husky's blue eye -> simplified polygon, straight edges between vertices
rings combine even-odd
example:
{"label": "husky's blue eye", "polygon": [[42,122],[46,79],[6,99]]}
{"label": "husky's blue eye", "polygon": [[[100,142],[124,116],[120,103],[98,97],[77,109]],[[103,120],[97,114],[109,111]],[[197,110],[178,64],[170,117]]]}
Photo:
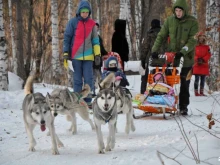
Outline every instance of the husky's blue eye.
{"label": "husky's blue eye", "polygon": [[101,99],[104,99],[104,97],[101,97]]}

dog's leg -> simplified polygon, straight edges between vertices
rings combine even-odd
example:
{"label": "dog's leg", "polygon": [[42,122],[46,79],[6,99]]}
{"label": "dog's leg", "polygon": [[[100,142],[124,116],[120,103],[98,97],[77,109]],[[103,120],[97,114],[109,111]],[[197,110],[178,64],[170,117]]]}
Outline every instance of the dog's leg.
{"label": "dog's leg", "polygon": [[131,126],[131,117],[129,112],[127,113],[126,114],[126,125],[125,130],[126,134],[129,134]]}
{"label": "dog's leg", "polygon": [[46,124],[48,127],[50,132],[52,144],[52,154],[57,155],[59,155],[59,150],[58,152],[57,144],[56,139],[57,141],[57,136],[55,132],[54,123],[52,120],[50,123]]}
{"label": "dog's leg", "polygon": [[134,112],[133,107],[130,112],[131,122],[131,130],[134,132],[136,129],[134,123],[133,116]]}
{"label": "dog's leg", "polygon": [[115,128],[116,124],[116,121],[115,123],[111,125],[111,130],[110,134],[111,132],[111,137],[110,148],[113,149],[114,149],[115,145],[115,138],[116,130],[115,132],[116,126]]}
{"label": "dog's leg", "polygon": [[64,147],[63,143],[61,142],[56,133],[55,132],[56,140],[58,147]]}
{"label": "dog's leg", "polygon": [[31,152],[35,151],[35,148],[34,148],[36,145],[36,140],[35,140],[33,135],[33,131],[36,125],[31,124],[33,125],[29,125],[29,124],[25,122],[25,126],[29,141],[29,151],[33,151]]}
{"label": "dog's leg", "polygon": [[74,112],[71,113],[72,120],[72,124],[70,128],[70,130],[73,135],[77,133],[77,126],[76,122],[77,124],[76,119],[76,113]]}
{"label": "dog's leg", "polygon": [[115,126],[115,122],[114,124],[110,124],[110,122],[108,126],[109,128],[109,135],[107,139],[107,144],[105,150],[108,151],[112,151],[110,150],[114,148],[115,138],[114,140],[115,128],[114,130]]}
{"label": "dog's leg", "polygon": [[96,132],[97,136],[98,144],[98,153],[100,154],[104,154],[105,153],[104,150],[105,147],[104,146],[103,136],[101,130],[101,124],[97,124],[95,123]]}

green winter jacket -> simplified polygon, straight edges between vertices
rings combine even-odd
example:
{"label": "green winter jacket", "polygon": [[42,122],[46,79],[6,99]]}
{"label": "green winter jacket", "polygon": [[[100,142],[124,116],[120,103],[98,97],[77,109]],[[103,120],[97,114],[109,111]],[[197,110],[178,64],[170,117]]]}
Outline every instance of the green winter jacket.
{"label": "green winter jacket", "polygon": [[[158,51],[162,44],[164,39],[166,39],[170,36],[170,42],[168,46],[168,50],[172,52],[181,52],[184,56],[184,62],[183,67],[191,67],[194,63],[194,49],[196,44],[196,40],[194,37],[195,35],[198,31],[198,23],[196,19],[192,16],[188,14],[188,9],[187,4],[185,0],[176,0],[176,2],[173,6],[173,11],[174,15],[167,18],[167,19],[164,24],[159,33],[152,49],[152,52],[158,52]],[[179,20],[175,15],[175,7],[177,7],[178,6],[182,8],[183,8],[184,12],[183,17]]]}

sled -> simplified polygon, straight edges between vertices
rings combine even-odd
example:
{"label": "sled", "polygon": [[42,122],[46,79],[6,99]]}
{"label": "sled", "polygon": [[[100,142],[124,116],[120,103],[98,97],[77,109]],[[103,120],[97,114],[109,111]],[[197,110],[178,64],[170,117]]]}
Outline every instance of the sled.
{"label": "sled", "polygon": [[[164,65],[165,66],[158,67],[160,66],[153,67],[149,67],[148,82],[148,84],[152,84],[154,82],[153,79],[154,73],[161,72],[165,75],[166,79],[166,84],[170,86],[174,89],[174,95],[175,101],[173,106],[164,105],[158,104],[154,104],[148,103],[143,105],[143,104],[139,102],[134,103],[133,101],[133,108],[143,111],[144,113],[143,115],[137,116],[134,113],[133,117],[136,119],[142,118],[143,117],[150,116],[153,114],[163,114],[163,118],[166,119],[166,118],[165,114],[168,113],[174,115],[175,115],[178,109],[178,99],[179,89],[178,85],[180,84],[180,75],[181,67],[172,67],[172,65],[174,58],[175,54],[173,53],[165,53],[165,57],[166,61]],[[182,60],[182,58],[180,63],[181,65]],[[169,66],[167,65],[169,62]],[[166,75],[165,73],[166,71]]]}

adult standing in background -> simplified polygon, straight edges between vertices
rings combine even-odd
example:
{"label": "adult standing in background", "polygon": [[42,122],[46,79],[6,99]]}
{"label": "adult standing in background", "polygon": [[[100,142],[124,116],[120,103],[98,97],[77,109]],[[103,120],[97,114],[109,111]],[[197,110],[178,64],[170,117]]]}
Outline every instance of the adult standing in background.
{"label": "adult standing in background", "polygon": [[174,61],[174,64],[178,65],[182,56],[184,59],[183,67],[182,67],[180,75],[181,82],[180,86],[179,101],[179,106],[180,112],[183,116],[188,114],[188,108],[187,108],[190,102],[189,99],[190,96],[189,91],[190,80],[186,80],[186,77],[188,73],[191,69],[194,63],[194,51],[196,43],[196,41],[194,37],[195,35],[198,31],[198,23],[196,19],[192,16],[188,14],[188,8],[186,0],[176,0],[172,8],[173,10],[173,16],[168,17],[165,22],[158,35],[152,49],[152,58],[158,58],[158,51],[162,44],[164,39],[170,38],[169,44],[168,46],[168,50],[176,53]]}
{"label": "adult standing in background", "polygon": [[[63,49],[64,55],[63,53],[64,62],[69,59],[72,60],[72,63],[74,71],[74,92],[81,92],[83,84],[89,84],[92,91],[93,87],[93,62],[95,59],[95,65],[98,66],[100,65],[100,50],[99,39],[96,25],[95,21],[90,18],[91,12],[90,2],[83,0],[85,1],[80,1],[76,14],[76,17],[72,18],[67,24],[66,29],[64,35]],[[91,107],[91,103],[92,99],[89,95],[85,100],[89,107]]]}
{"label": "adult standing in background", "polygon": [[124,62],[127,62],[129,59],[129,48],[128,43],[126,37],[126,20],[118,19],[116,19],[114,26],[114,28],[115,32],[113,33],[112,40],[112,52],[116,52],[120,55],[122,62],[122,66],[124,72]]}
{"label": "adult standing in background", "polygon": [[[153,19],[151,22],[151,27],[149,31],[147,33],[147,38],[144,39],[142,43],[142,47],[141,60],[141,65],[144,70],[145,68],[145,75],[141,76],[141,87],[140,91],[143,95],[146,90],[149,68],[148,70],[149,64],[149,59],[151,55],[151,50],[159,32],[161,28],[160,23],[161,22],[157,19]],[[165,43],[163,47],[162,45],[160,51],[158,51],[159,54],[164,53],[165,53]]]}
{"label": "adult standing in background", "polygon": [[[197,36],[197,41],[198,43],[195,49],[195,58],[194,56],[195,63],[193,67],[193,73],[195,76],[194,88],[195,96],[206,96],[204,93],[205,79],[208,74],[209,76],[209,66],[208,62],[211,56],[210,49],[210,48],[207,44],[206,46],[206,41],[207,39],[204,33],[200,32]],[[198,91],[199,83],[199,79],[200,81],[200,91]]]}

